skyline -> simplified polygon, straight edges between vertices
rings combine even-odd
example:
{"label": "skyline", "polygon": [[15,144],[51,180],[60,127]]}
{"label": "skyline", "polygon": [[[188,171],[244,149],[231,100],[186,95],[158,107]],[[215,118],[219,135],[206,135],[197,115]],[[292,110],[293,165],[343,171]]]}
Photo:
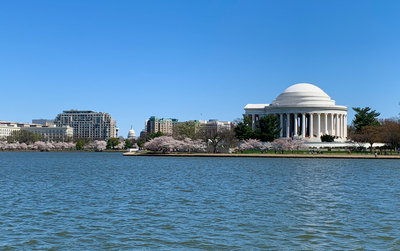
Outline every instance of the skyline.
{"label": "skyline", "polygon": [[275,2],[271,1],[208,1],[196,2],[174,1],[128,2],[86,1],[74,2],[31,1],[5,2],[0,3],[0,59],[0,87],[3,94],[0,120],[22,122],[30,122],[34,119],[54,119],[61,111],[75,109],[109,113],[116,120],[120,135],[126,137],[132,124],[137,136],[144,127],[145,120],[152,116],[163,118],[176,118],[180,121],[217,119],[221,121],[231,121],[244,115],[244,106],[250,103],[270,103],[289,86],[299,83],[308,83],[318,86],[340,105],[348,106],[349,125],[354,117],[353,107],[369,107],[381,113],[380,118],[390,118],[399,115],[399,47],[400,3],[363,1],[324,3],[313,1],[300,2],[294,1]]}

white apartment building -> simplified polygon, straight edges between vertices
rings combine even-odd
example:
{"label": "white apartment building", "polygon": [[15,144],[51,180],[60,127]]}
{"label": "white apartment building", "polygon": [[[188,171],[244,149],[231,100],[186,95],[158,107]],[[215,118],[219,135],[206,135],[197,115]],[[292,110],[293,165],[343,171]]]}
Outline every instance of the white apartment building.
{"label": "white apartment building", "polygon": [[82,138],[99,139],[106,140],[117,137],[117,131],[116,122],[108,113],[100,112],[96,112],[88,110],[69,110],[57,115],[54,122],[58,127],[69,126],[73,128],[73,133],[75,138]]}

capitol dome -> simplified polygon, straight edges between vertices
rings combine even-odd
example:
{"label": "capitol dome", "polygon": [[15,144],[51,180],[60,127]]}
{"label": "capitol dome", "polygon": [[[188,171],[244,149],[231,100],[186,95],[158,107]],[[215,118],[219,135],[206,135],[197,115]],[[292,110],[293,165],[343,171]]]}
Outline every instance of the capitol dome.
{"label": "capitol dome", "polygon": [[275,100],[271,102],[271,105],[282,106],[298,106],[296,107],[303,106],[335,106],[335,101],[330,98],[323,90],[316,86],[311,84],[305,83],[299,83],[289,87],[278,96]]}
{"label": "capitol dome", "polygon": [[128,139],[136,139],[136,135],[134,130],[133,129],[131,125],[131,128],[128,133]]}

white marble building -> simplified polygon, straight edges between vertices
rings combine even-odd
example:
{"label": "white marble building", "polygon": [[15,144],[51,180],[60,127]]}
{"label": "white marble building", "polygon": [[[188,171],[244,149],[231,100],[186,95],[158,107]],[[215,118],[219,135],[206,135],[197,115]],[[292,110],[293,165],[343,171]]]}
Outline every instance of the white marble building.
{"label": "white marble building", "polygon": [[330,98],[327,94],[318,87],[314,85],[306,83],[301,83],[290,86],[283,92],[270,104],[249,104],[245,106],[245,113],[252,121],[253,130],[256,128],[259,118],[269,114],[273,114],[279,117],[281,128],[280,137],[287,138],[298,138],[313,142],[320,142],[320,136],[324,134],[335,136],[335,141],[345,141],[347,137],[347,107],[343,106],[335,105],[335,101]]}
{"label": "white marble building", "polygon": [[135,131],[134,132],[132,125],[131,128],[128,133],[128,139],[132,139],[136,140],[136,136]]}

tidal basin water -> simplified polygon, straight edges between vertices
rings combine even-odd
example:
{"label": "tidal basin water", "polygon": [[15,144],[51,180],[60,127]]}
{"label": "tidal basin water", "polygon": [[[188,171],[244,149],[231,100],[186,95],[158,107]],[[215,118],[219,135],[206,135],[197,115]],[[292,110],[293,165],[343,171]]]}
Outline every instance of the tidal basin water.
{"label": "tidal basin water", "polygon": [[123,157],[121,153],[78,153],[0,152],[0,250],[38,249],[43,250],[156,250],[261,250],[400,250],[400,160],[289,159],[245,158],[190,158],[168,157]]}

